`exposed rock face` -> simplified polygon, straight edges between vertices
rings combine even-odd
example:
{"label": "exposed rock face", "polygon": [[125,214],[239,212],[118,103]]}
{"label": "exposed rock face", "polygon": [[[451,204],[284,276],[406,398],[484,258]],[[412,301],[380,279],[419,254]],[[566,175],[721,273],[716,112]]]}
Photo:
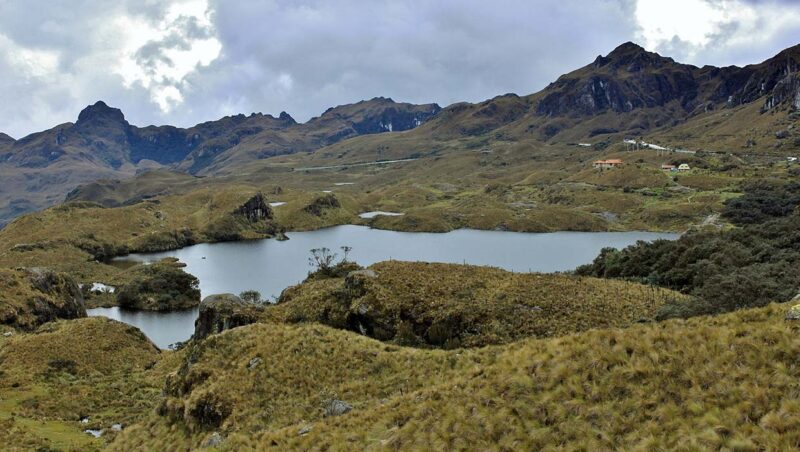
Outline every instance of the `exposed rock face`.
{"label": "exposed rock face", "polygon": [[766,111],[783,104],[788,104],[793,111],[800,110],[800,74],[792,73],[777,83],[770,96],[765,101],[762,111]]}
{"label": "exposed rock face", "polygon": [[261,311],[258,307],[243,301],[237,296],[232,294],[219,294],[206,297],[200,304],[199,315],[195,323],[194,340],[201,340],[210,335],[219,333],[223,331],[257,322]]}
{"label": "exposed rock face", "polygon": [[49,300],[38,298],[34,300],[33,311],[39,322],[43,323],[57,318],[70,319],[86,317],[86,311],[83,296],[77,284],[71,277],[45,269],[30,269],[28,278],[34,288],[51,297]]}
{"label": "exposed rock face", "polygon": [[244,204],[235,210],[234,214],[242,216],[253,222],[269,220],[273,218],[273,211],[266,201],[264,197],[261,193],[258,193]]}
{"label": "exposed rock face", "polygon": [[732,67],[719,68],[708,66],[700,68],[678,62],[648,51],[633,43],[625,43],[606,56],[599,56],[594,63],[561,77],[544,90],[542,98],[536,107],[536,113],[545,116],[590,116],[609,111],[623,113],[642,108],[663,107],[671,103],[679,105],[687,115],[699,111],[708,111],[720,107],[747,104],[767,95],[763,111],[788,103],[800,105],[798,74],[800,70],[800,45],[787,49],[765,62],[740,68]]}

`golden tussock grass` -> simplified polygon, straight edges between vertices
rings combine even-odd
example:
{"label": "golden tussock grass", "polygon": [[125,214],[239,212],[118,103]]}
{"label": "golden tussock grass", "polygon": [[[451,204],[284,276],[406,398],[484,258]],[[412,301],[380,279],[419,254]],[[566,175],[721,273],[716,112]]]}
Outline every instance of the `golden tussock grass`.
{"label": "golden tussock grass", "polygon": [[[111,446],[113,450],[152,449],[190,450],[216,431],[223,437],[222,450],[407,450],[411,449],[484,450],[790,450],[800,446],[800,402],[796,384],[800,371],[794,360],[800,351],[799,324],[784,321],[785,306],[773,305],[726,315],[635,326],[624,329],[597,329],[556,338],[524,340],[507,345],[468,350],[443,351],[399,348],[345,332],[314,325],[292,326],[262,324],[233,329],[197,346],[189,371],[175,376],[187,393],[167,398],[173,416],[154,417],[122,433]],[[226,405],[229,414],[219,425],[204,428],[185,415],[197,401],[212,398]],[[349,402],[354,410],[338,417],[323,417],[322,401],[333,397]],[[264,362],[249,369],[250,359],[259,356]]]}

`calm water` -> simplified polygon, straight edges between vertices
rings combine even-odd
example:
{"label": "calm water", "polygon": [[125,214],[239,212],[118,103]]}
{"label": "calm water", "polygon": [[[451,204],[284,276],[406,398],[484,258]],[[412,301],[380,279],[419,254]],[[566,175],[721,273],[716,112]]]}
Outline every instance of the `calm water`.
{"label": "calm water", "polygon": [[[392,259],[396,260],[459,263],[493,266],[516,272],[547,272],[566,271],[592,261],[603,247],[624,247],[639,240],[676,239],[679,234],[638,232],[584,233],[580,232],[526,233],[494,231],[460,230],[444,233],[414,233],[378,230],[361,226],[345,225],[316,231],[289,233],[289,241],[264,240],[197,245],[169,252],[132,255],[119,259],[121,265],[127,262],[152,262],[167,257],[175,257],[187,265],[186,271],[199,278],[202,296],[218,293],[239,293],[245,290],[258,290],[266,298],[277,297],[283,289],[304,279],[310,268],[308,264],[309,249],[326,247],[340,254],[340,246],[351,246],[350,259],[366,266],[376,262]],[[104,315],[137,326],[162,348],[171,343],[188,339],[192,333],[197,310],[172,313],[150,313],[123,311],[117,308],[91,309],[89,315]]]}

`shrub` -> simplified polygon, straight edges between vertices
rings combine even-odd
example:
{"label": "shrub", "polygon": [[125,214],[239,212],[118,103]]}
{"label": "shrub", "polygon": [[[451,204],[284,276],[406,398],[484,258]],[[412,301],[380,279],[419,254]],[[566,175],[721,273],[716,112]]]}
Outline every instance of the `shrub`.
{"label": "shrub", "polygon": [[675,241],[640,242],[622,250],[605,248],[593,262],[575,270],[579,275],[629,279],[678,290],[696,297],[692,302],[668,303],[658,314],[659,318],[679,317],[726,312],[743,308],[763,306],[772,301],[787,301],[795,295],[800,287],[800,276],[796,270],[800,260],[800,216],[794,214],[800,204],[800,184],[786,184],[773,181],[759,180],[744,186],[745,195],[726,203],[723,215],[743,228],[717,232],[692,231]]}
{"label": "shrub", "polygon": [[125,308],[162,311],[184,309],[195,306],[200,302],[199,282],[197,278],[183,271],[180,265],[173,262],[163,262],[137,267],[132,270],[133,274],[132,281],[121,287],[117,294],[117,300],[120,306]]}

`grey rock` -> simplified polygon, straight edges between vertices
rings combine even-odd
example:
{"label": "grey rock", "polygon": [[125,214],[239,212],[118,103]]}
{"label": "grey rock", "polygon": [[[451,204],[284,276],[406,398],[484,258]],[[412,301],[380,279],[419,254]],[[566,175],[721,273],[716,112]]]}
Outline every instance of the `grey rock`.
{"label": "grey rock", "polygon": [[200,304],[198,317],[195,323],[195,331],[192,339],[199,340],[213,334],[217,334],[226,330],[254,323],[258,320],[260,308],[245,302],[235,295],[231,294],[220,294],[207,296]]}
{"label": "grey rock", "polygon": [[123,425],[118,423],[116,423],[111,426],[111,430],[114,431],[122,431],[123,427]]}
{"label": "grey rock", "polygon": [[375,278],[379,276],[375,271],[368,269],[360,270],[349,272],[347,276],[349,278]]}
{"label": "grey rock", "polygon": [[311,431],[313,427],[310,425],[305,425],[307,426],[303,426],[298,432],[299,435],[302,436],[306,435]]}
{"label": "grey rock", "polygon": [[800,304],[797,304],[793,306],[787,311],[785,318],[787,320],[800,320]]}
{"label": "grey rock", "polygon": [[248,365],[248,369],[252,369],[260,365],[263,361],[260,357],[254,357],[249,361]]}
{"label": "grey rock", "polygon": [[7,337],[11,337],[13,334],[13,332],[6,332],[2,334],[4,335],[2,336]]}
{"label": "grey rock", "polygon": [[206,448],[213,448],[217,447],[221,445],[223,441],[223,437],[217,432],[213,432],[201,445],[201,447]]}
{"label": "grey rock", "polygon": [[352,410],[352,406],[342,400],[332,399],[325,404],[323,417],[338,416],[349,412]]}

